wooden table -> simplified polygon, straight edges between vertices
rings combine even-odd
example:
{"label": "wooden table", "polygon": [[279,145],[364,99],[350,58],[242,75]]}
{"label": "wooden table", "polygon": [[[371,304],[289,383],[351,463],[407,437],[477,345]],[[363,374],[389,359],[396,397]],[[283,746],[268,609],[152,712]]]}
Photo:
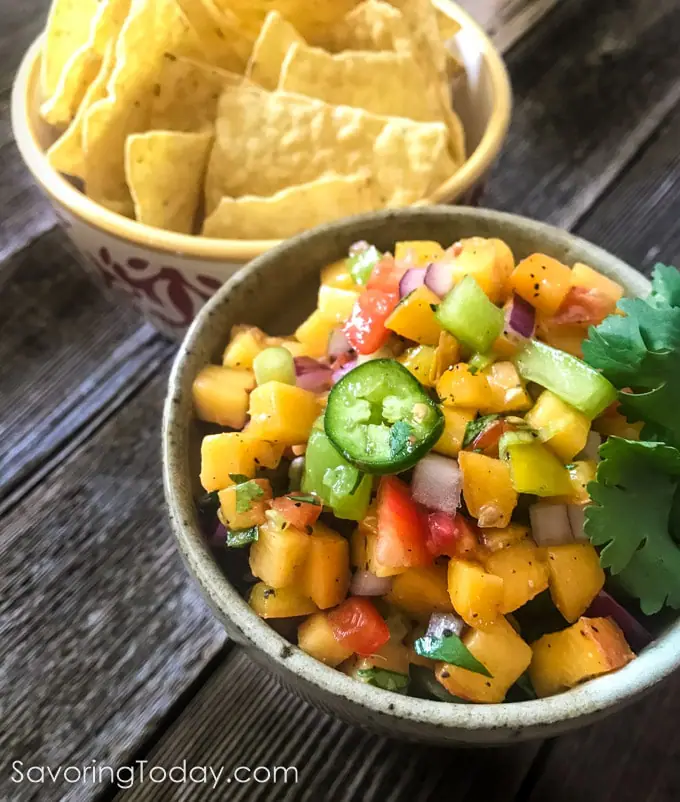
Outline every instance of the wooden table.
{"label": "wooden table", "polygon": [[[319,712],[284,691],[229,644],[180,564],[163,510],[159,446],[161,404],[174,348],[134,314],[104,297],[79,268],[48,207],[23,169],[8,130],[10,83],[21,53],[41,25],[46,0],[3,3],[0,48],[0,521],[1,632],[0,655],[0,800],[37,800],[186,800],[214,799],[407,802],[429,800],[654,802],[680,800],[680,676],[629,710],[591,728],[558,739],[491,751],[451,751],[402,744],[354,729]],[[507,53],[516,99],[512,130],[486,199],[488,204],[553,222],[586,237],[647,272],[657,260],[680,263],[680,7],[677,0],[563,0]],[[216,792],[201,784],[137,784],[127,792],[107,783],[15,783],[14,760],[28,766],[130,765],[140,759],[156,765],[268,766],[297,766],[300,782],[222,785]]]}

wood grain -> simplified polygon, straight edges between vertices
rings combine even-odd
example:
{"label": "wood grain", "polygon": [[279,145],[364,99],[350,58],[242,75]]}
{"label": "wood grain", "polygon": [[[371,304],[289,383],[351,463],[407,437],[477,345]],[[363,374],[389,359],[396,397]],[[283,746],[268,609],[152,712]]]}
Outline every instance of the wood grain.
{"label": "wood grain", "polygon": [[174,349],[147,325],[142,325],[137,313],[102,294],[76,262],[66,239],[59,229],[54,229],[19,254],[7,266],[13,275],[0,294],[0,427],[3,442],[0,451],[0,513],[10,492],[36,474],[19,492],[25,492],[45,468],[45,461],[66,458],[65,446],[94,420],[123,403]]}
{"label": "wood grain", "polygon": [[555,742],[527,802],[541,802],[546,799],[556,802],[572,802],[579,799],[602,802],[672,802],[680,798],[680,774],[677,763],[680,752],[680,739],[677,723],[680,712],[680,678],[675,678],[632,708],[582,732],[562,737]]}
{"label": "wood grain", "polygon": [[[50,0],[21,0],[21,2],[3,2],[2,7],[0,29],[0,263],[19,251],[28,243],[55,225],[55,219],[50,205],[38,189],[20,157],[13,141],[10,123],[10,101],[12,81],[24,52],[43,26]],[[0,264],[0,288],[4,279],[5,266]]]}
{"label": "wood grain", "polygon": [[509,63],[516,101],[510,133],[484,203],[567,227],[576,224],[619,174],[676,103],[680,93],[680,6],[676,0],[660,0],[652,4],[638,0],[572,0],[562,3],[510,52]]}
{"label": "wood grain", "polygon": [[125,761],[224,643],[224,634],[183,570],[166,522],[160,478],[160,411],[167,377],[165,370],[38,488],[3,518],[0,545],[0,634],[3,655],[0,688],[3,724],[0,731],[0,800],[58,800],[69,789],[73,800],[92,799],[99,790],[88,786],[52,787],[11,784],[9,767],[14,760],[54,766],[89,763],[93,759],[115,765]]}
{"label": "wood grain", "polygon": [[230,802],[283,801],[328,802],[411,802],[443,799],[496,801],[513,799],[539,746],[530,743],[499,750],[449,750],[401,743],[355,729],[313,709],[278,686],[240,651],[234,651],[176,722],[172,730],[146,758],[150,765],[173,766],[178,759],[186,759],[189,765],[223,766],[225,778],[239,766],[296,766],[299,783],[227,783],[225,779],[217,792],[205,785],[140,784],[120,794],[116,802],[185,802],[228,798]]}
{"label": "wood grain", "polygon": [[680,267],[680,158],[680,106],[643,148],[615,186],[603,196],[592,212],[577,229],[579,234],[598,243],[648,274],[657,260]]}

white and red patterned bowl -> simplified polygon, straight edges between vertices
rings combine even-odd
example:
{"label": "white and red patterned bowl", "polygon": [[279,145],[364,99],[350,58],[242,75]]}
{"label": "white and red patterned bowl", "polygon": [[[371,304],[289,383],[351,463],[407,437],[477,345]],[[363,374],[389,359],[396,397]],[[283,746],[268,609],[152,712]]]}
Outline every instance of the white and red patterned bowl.
{"label": "white and red patterned bowl", "polygon": [[[21,155],[37,183],[49,197],[57,215],[81,256],[86,269],[108,288],[125,297],[161,331],[173,338],[180,339],[202,305],[222,284],[249,261],[276,245],[279,241],[223,240],[179,234],[149,227],[105,209],[87,197],[50,166],[45,156],[45,150],[55,138],[55,133],[38,115],[39,100],[38,81],[41,41],[37,40],[28,51],[17,74],[12,96],[12,127]],[[468,14],[449,0],[435,0],[436,5],[459,24],[461,29],[450,43],[466,67],[466,79],[456,89],[456,107],[463,123],[470,155],[465,163],[426,203],[476,203],[481,195],[486,178],[501,149],[510,119],[511,89],[503,61],[486,34]]]}

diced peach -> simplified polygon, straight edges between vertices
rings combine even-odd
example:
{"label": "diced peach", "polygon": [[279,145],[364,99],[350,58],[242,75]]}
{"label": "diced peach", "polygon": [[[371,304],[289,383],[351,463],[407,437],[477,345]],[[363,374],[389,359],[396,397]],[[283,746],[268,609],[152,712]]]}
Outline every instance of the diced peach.
{"label": "diced peach", "polygon": [[517,504],[518,495],[512,484],[509,466],[506,462],[470,451],[460,451],[458,459],[463,476],[463,494],[469,513],[475,518],[480,527],[502,528],[508,525],[513,511]]}
{"label": "diced peach", "polygon": [[274,469],[279,465],[285,446],[253,438],[247,433],[234,432],[209,435],[203,438],[201,446],[201,466],[200,481],[205,490],[210,492],[228,487],[236,483],[231,477],[235,475],[243,475],[250,479],[254,478],[258,468]]}
{"label": "diced peach", "polygon": [[318,612],[306,619],[298,628],[298,646],[304,651],[329,666],[335,667],[351,656],[352,652],[336,640],[326,614],[322,612]]}
{"label": "diced peach", "polygon": [[245,370],[238,370],[216,365],[210,365],[203,368],[195,378],[192,386],[193,400],[196,413],[199,419],[236,429],[242,429],[246,422],[249,397],[249,392],[256,386],[253,372]]}
{"label": "diced peach", "polygon": [[588,608],[604,585],[605,575],[600,563],[598,554],[590,543],[578,542],[546,548],[550,575],[550,591],[554,604],[568,622],[576,621]]}
{"label": "diced peach", "polygon": [[356,289],[356,285],[352,276],[348,268],[348,259],[342,259],[322,269],[321,274],[321,284],[342,289],[351,290]]}
{"label": "diced peach", "polygon": [[315,357],[321,357],[326,355],[328,350],[329,339],[332,332],[338,325],[334,320],[323,316],[319,310],[315,310],[297,329],[295,333],[295,338],[307,348],[310,356]]}
{"label": "diced peach", "polygon": [[572,285],[597,290],[605,295],[615,304],[623,297],[624,293],[623,287],[619,284],[590,267],[582,263],[577,263],[573,265],[571,277]]}
{"label": "diced peach", "polygon": [[421,286],[414,290],[399,303],[385,322],[386,327],[401,336],[424,345],[434,346],[438,344],[442,329],[436,318],[434,309],[440,301],[439,297],[427,287]]}
{"label": "diced peach", "polygon": [[500,616],[496,622],[483,630],[472,629],[464,634],[463,641],[471,653],[482,663],[492,676],[488,677],[481,674],[472,672],[451,664],[437,663],[435,673],[437,679],[451,694],[473,702],[490,703],[498,703],[503,701],[508,690],[526,670],[532,660],[532,651],[506,619]]}
{"label": "diced peach", "polygon": [[623,667],[635,657],[617,624],[610,618],[582,618],[568,628],[542,637],[532,645],[533,656],[529,670],[530,680],[538,696],[543,697],[562,692],[582,682]]}
{"label": "diced peach", "polygon": [[487,406],[479,408],[485,414],[519,412],[527,410],[532,406],[532,399],[527,392],[514,364],[508,361],[500,361],[494,363],[483,372],[486,378],[492,394],[492,402]]}
{"label": "diced peach", "polygon": [[481,532],[482,543],[487,550],[491,552],[499,551],[515,544],[519,543],[529,536],[529,527],[520,524],[510,523],[507,527],[501,528],[484,528]]}
{"label": "diced peach", "polygon": [[475,419],[476,415],[475,411],[466,409],[443,406],[441,408],[444,418],[444,429],[441,436],[433,448],[434,451],[450,457],[456,457],[461,450],[465,435],[467,424]]}
{"label": "diced peach", "polygon": [[434,261],[441,259],[444,254],[442,246],[438,242],[424,241],[407,241],[397,242],[395,248],[395,261],[409,267],[424,267]]}
{"label": "diced peach", "polygon": [[347,539],[318,521],[313,527],[309,543],[309,550],[306,560],[304,583],[304,591],[321,610],[336,606],[346,597],[350,581],[350,548]]}
{"label": "diced peach", "polygon": [[321,410],[316,396],[311,392],[296,386],[274,381],[270,381],[255,388],[250,395],[249,413],[251,418],[248,428],[250,436],[291,446],[307,441],[313,425]]}
{"label": "diced peach", "polygon": [[502,578],[504,591],[501,613],[509,613],[521,607],[540,593],[548,588],[548,568],[540,551],[528,537],[524,541],[495,552],[484,559],[484,565],[488,571]]}
{"label": "diced peach", "polygon": [[443,373],[436,385],[437,392],[444,405],[478,410],[493,405],[494,397],[493,393],[489,386],[486,376],[481,373],[472,373],[466,363],[458,363]]}
{"label": "diced peach", "polygon": [[509,280],[509,284],[512,290],[537,309],[549,315],[555,314],[566,296],[571,286],[571,269],[559,261],[544,254],[536,253],[521,261],[514,270]]}
{"label": "diced peach", "polygon": [[448,588],[450,599],[454,609],[468,625],[483,628],[495,622],[500,614],[500,610],[503,603],[503,580],[499,577],[485,571],[479,564],[468,561],[453,558],[449,561],[448,570]]}
{"label": "diced peach", "polygon": [[550,447],[553,452],[565,462],[569,462],[585,447],[590,429],[590,420],[580,412],[546,389],[538,398],[535,405],[524,418],[530,426],[539,432],[540,439]]}
{"label": "diced peach", "polygon": [[242,505],[239,504],[239,493],[243,492],[238,485],[233,485],[222,490],[218,494],[223,522],[229,529],[245,529],[264,524],[266,520],[265,514],[267,507],[266,502],[272,498],[271,483],[266,479],[256,479],[251,481],[261,490],[261,495],[250,500],[247,509],[241,509]]}
{"label": "diced peach", "polygon": [[416,616],[421,615],[427,616],[434,612],[451,612],[453,608],[449,596],[447,582],[447,569],[443,566],[433,565],[424,567],[410,568],[394,577],[392,587],[386,599],[396,606]]}

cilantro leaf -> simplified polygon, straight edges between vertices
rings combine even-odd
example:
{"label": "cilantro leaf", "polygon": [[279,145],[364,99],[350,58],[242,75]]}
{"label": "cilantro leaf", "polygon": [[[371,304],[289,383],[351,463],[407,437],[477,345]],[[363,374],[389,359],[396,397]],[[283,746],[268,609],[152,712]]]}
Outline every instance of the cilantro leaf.
{"label": "cilantro leaf", "polygon": [[241,474],[229,474],[229,478],[236,484],[240,484],[245,483],[249,481],[249,477],[245,475]]}
{"label": "cilantro leaf", "polygon": [[259,528],[256,526],[245,529],[235,530],[228,530],[226,543],[228,548],[242,548],[258,540],[259,534]]}
{"label": "cilantro leaf", "polygon": [[642,611],[646,614],[657,612],[665,604],[680,609],[680,550],[669,535],[669,527],[678,532],[678,520],[671,521],[679,512],[674,500],[680,480],[680,451],[662,443],[626,440],[611,436],[600,449],[601,462],[598,467],[597,481],[589,484],[588,490],[594,503],[586,508],[585,532],[594,545],[603,547],[600,557],[601,565],[617,575],[621,583],[630,594],[639,599]]}
{"label": "cilantro leaf", "polygon": [[409,677],[408,675],[381,668],[373,667],[366,669],[360,669],[356,671],[357,678],[364,682],[389,691],[405,693],[409,683]]}
{"label": "cilantro leaf", "polygon": [[467,448],[486,427],[501,416],[497,414],[489,414],[491,415],[482,416],[474,420],[467,423],[463,441],[463,448]]}
{"label": "cilantro leaf", "polygon": [[469,671],[489,677],[493,676],[488,670],[469,650],[460,638],[453,633],[444,637],[437,637],[425,636],[418,639],[414,642],[414,648],[417,654],[430,659],[442,661],[459,667]]}
{"label": "cilantro leaf", "polygon": [[410,439],[413,431],[411,426],[404,421],[398,421],[390,428],[390,454],[392,459],[397,459],[407,455],[410,450],[411,443]]}
{"label": "cilantro leaf", "polygon": [[310,494],[298,494],[292,493],[287,496],[292,502],[297,503],[304,503],[319,506],[321,505],[321,501],[317,496]]}
{"label": "cilantro leaf", "polygon": [[675,267],[657,263],[654,268],[652,282],[652,291],[649,298],[650,303],[657,305],[676,307],[680,306],[680,271]]}
{"label": "cilantro leaf", "polygon": [[675,412],[680,407],[680,307],[671,304],[677,302],[680,295],[680,278],[674,268],[656,267],[652,294],[649,299],[623,299],[618,305],[626,316],[611,315],[598,327],[590,329],[588,339],[583,344],[584,357],[589,364],[599,370],[618,387],[621,410],[631,422],[643,420],[646,424],[641,435],[647,439],[662,440],[680,447],[680,419]]}
{"label": "cilantro leaf", "polygon": [[249,480],[244,483],[238,484],[235,489],[236,497],[236,513],[246,513],[251,509],[254,501],[264,496],[264,491],[254,480]]}

